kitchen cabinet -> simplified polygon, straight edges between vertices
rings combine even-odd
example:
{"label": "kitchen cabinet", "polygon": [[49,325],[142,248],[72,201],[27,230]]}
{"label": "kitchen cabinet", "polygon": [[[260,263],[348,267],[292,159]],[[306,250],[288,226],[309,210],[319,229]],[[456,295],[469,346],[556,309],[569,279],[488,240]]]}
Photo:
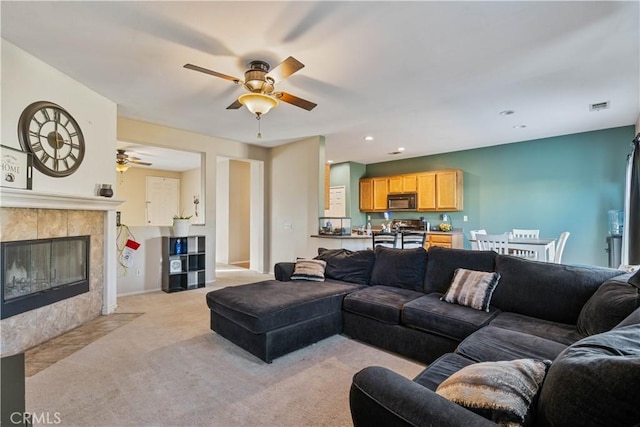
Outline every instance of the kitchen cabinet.
{"label": "kitchen cabinet", "polygon": [[387,209],[388,181],[387,177],[381,177],[377,178],[373,178],[373,211],[386,211]]}
{"label": "kitchen cabinet", "polygon": [[426,239],[425,244],[425,250],[433,246],[458,249],[463,249],[463,240],[461,232],[429,232]]}
{"label": "kitchen cabinet", "polygon": [[376,178],[364,178],[360,180],[360,211],[367,212],[372,212],[387,211],[388,179],[388,177],[378,177]]}
{"label": "kitchen cabinet", "polygon": [[444,170],[439,171],[420,173],[417,177],[417,191],[418,195],[417,208],[418,211],[459,211],[463,209],[463,171],[459,170]]}
{"label": "kitchen cabinet", "polygon": [[360,201],[360,211],[365,212],[373,212],[373,178],[364,178],[359,181]]}
{"label": "kitchen cabinet", "polygon": [[387,210],[387,195],[401,193],[417,193],[417,202],[416,211],[461,211],[463,207],[463,171],[457,169],[423,172],[415,174],[396,175],[387,177],[365,178],[360,179],[360,210],[364,212],[378,212]]}
{"label": "kitchen cabinet", "polygon": [[163,292],[173,292],[191,289],[202,288],[205,286],[205,236],[190,236],[186,237],[162,237],[162,271],[161,284]]}
{"label": "kitchen cabinet", "polygon": [[420,211],[436,210],[436,174],[432,172],[422,173],[417,175],[417,210]]}
{"label": "kitchen cabinet", "polygon": [[458,211],[463,210],[463,199],[462,195],[463,191],[463,172],[460,170],[448,170],[444,171],[436,171],[436,210],[451,211]]}
{"label": "kitchen cabinet", "polygon": [[409,175],[398,175],[392,176],[388,178],[388,194],[397,193],[412,193],[417,191],[417,177],[414,173]]}

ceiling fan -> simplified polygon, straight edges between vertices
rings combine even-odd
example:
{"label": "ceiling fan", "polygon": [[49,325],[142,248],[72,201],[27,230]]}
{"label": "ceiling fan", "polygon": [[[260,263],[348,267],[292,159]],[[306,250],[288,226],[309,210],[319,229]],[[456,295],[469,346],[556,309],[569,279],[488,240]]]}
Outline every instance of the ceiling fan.
{"label": "ceiling fan", "polygon": [[116,158],[116,170],[119,172],[124,172],[130,168],[133,164],[145,166],[150,166],[153,164],[148,162],[143,162],[140,158],[128,155],[124,149],[117,149]]}
{"label": "ceiling fan", "polygon": [[244,87],[249,93],[241,95],[237,100],[227,107],[227,109],[240,109],[243,105],[259,119],[272,108],[278,105],[278,100],[282,101],[303,109],[310,111],[317,106],[317,104],[282,91],[275,91],[275,84],[283,80],[303,68],[304,64],[291,56],[272,69],[267,62],[259,60],[249,62],[249,68],[244,74],[244,80],[191,64],[184,64],[185,68],[228,80]]}

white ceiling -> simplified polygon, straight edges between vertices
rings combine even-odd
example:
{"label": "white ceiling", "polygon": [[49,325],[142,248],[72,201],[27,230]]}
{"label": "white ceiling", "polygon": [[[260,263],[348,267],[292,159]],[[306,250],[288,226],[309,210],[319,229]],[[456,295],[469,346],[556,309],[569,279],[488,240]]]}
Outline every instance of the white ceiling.
{"label": "white ceiling", "polygon": [[[205,2],[1,2],[1,31],[2,37],[118,104],[118,115],[257,145],[272,146],[314,135],[326,136],[327,160],[371,163],[634,124],[640,115],[640,10],[638,1],[573,2]],[[186,62],[241,78],[249,60],[264,59],[273,66],[292,55],[307,66],[279,84],[277,88],[319,104],[310,112],[283,103],[262,118],[262,139],[257,139],[257,121],[247,110],[225,110],[245,90],[228,81],[182,68]],[[591,113],[588,104],[609,101],[610,109]],[[513,115],[500,116],[500,110],[515,110]],[[390,156],[398,147],[406,148],[403,154]],[[372,142],[363,141],[365,135],[375,136]]]}

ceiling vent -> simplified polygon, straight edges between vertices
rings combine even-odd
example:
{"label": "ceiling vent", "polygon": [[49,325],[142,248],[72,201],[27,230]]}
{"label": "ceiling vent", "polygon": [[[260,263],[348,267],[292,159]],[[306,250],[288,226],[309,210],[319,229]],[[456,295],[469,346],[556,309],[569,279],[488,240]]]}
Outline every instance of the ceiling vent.
{"label": "ceiling vent", "polygon": [[392,151],[394,152],[389,152],[388,155],[395,155],[402,154],[402,151]]}
{"label": "ceiling vent", "polygon": [[605,101],[607,102],[603,102],[591,104],[589,106],[589,110],[592,111],[598,111],[606,109],[609,109],[610,106],[609,101]]}

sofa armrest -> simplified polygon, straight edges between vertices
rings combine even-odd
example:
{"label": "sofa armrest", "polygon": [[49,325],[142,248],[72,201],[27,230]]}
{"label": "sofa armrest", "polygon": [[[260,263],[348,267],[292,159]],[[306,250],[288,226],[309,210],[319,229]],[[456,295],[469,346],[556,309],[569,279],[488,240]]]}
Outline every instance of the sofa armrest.
{"label": "sofa armrest", "polygon": [[275,264],[274,271],[275,279],[279,281],[290,281],[295,267],[295,262],[280,262]]}
{"label": "sofa armrest", "polygon": [[450,401],[427,388],[383,367],[374,366],[365,368],[356,374],[353,379],[350,391],[350,406],[354,427],[381,426],[449,426],[454,427],[463,426],[496,426],[496,424]]}

